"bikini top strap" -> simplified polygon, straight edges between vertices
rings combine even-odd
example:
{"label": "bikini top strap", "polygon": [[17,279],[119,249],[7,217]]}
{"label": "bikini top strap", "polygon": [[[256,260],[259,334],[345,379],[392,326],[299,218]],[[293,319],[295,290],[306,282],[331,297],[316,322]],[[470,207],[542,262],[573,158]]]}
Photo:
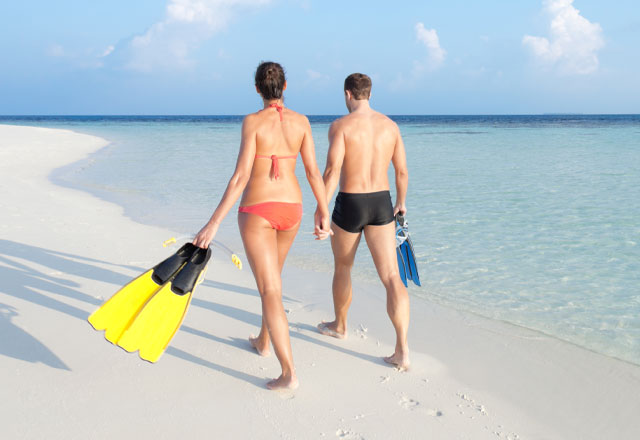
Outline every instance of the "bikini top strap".
{"label": "bikini top strap", "polygon": [[256,154],[255,157],[258,158],[267,158],[271,159],[272,163],[271,169],[273,178],[276,180],[279,178],[279,166],[278,159],[293,159],[297,158],[297,155],[285,156],[281,156],[279,157],[275,155],[268,156],[266,155],[262,155]]}
{"label": "bikini top strap", "polygon": [[272,103],[268,106],[271,107],[275,107],[275,108],[278,112],[279,113],[280,121],[283,121],[283,106],[281,106],[276,103]]}

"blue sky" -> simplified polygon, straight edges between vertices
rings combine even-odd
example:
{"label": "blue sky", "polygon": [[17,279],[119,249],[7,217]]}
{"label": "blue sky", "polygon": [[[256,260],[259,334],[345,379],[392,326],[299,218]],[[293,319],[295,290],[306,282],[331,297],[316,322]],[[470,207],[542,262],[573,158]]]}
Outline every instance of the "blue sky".
{"label": "blue sky", "polygon": [[373,76],[372,105],[387,114],[492,114],[569,113],[640,113],[640,5],[631,0],[546,0],[424,1],[214,0],[116,0],[97,2],[64,0],[56,1],[6,2],[0,9],[0,114],[245,114],[261,106],[252,84],[254,69],[261,60],[275,60],[285,65],[289,83],[285,104],[305,114],[344,114],[342,91],[344,76],[357,71]]}

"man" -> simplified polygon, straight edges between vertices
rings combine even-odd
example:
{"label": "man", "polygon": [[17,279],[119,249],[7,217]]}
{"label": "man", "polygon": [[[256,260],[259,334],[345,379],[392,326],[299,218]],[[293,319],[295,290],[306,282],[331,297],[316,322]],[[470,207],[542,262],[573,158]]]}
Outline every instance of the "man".
{"label": "man", "polygon": [[[395,353],[383,359],[403,370],[409,367],[409,356],[407,336],[409,320],[409,300],[407,291],[400,278],[396,254],[394,214],[406,212],[405,201],[408,183],[408,176],[404,145],[397,125],[386,116],[372,109],[369,103],[372,82],[367,75],[356,73],[347,76],[344,85],[345,100],[349,114],[335,121],[329,129],[329,148],[326,168],[323,176],[328,200],[331,199],[339,180],[340,190],[337,197],[332,217],[332,227],[334,234],[331,239],[335,268],[332,288],[335,314],[335,321],[319,323],[318,328],[322,334],[344,339],[347,334],[347,314],[352,298],[351,272],[357,248],[363,232],[380,278],[386,289],[387,297],[387,311],[396,332]],[[387,171],[391,162],[395,168],[396,205],[392,206]]]}

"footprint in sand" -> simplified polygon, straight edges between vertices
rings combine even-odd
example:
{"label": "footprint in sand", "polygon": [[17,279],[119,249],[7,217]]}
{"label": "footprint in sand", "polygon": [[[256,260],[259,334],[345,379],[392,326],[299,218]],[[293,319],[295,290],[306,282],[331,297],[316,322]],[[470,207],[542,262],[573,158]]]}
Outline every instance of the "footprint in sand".
{"label": "footprint in sand", "polygon": [[362,339],[367,339],[367,336],[368,328],[361,324],[360,323],[359,328],[358,327],[355,331],[356,335]]}
{"label": "footprint in sand", "polygon": [[410,410],[415,410],[420,404],[419,402],[415,400],[403,395],[398,403],[401,406],[405,409]]}
{"label": "footprint in sand", "polygon": [[426,411],[427,415],[434,417],[440,417],[444,415],[444,414],[442,411],[434,409],[430,409]]}
{"label": "footprint in sand", "polygon": [[440,417],[444,415],[443,411],[436,409],[424,409],[419,402],[404,395],[402,395],[400,401],[398,402],[400,406],[407,410],[412,411],[418,411],[426,414],[433,417]]}
{"label": "footprint in sand", "polygon": [[360,434],[350,430],[351,429],[338,429],[336,432],[336,437],[340,439],[351,440],[364,440],[364,438]]}
{"label": "footprint in sand", "polygon": [[468,402],[467,407],[472,409],[478,412],[482,415],[484,416],[488,415],[485,405],[479,404],[473,399],[469,396],[463,393],[457,393],[458,396],[465,401]]}

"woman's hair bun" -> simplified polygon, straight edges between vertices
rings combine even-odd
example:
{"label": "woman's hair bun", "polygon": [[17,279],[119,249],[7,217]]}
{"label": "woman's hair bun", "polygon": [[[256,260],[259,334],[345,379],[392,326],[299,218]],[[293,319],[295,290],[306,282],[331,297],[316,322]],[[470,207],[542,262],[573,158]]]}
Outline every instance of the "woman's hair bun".
{"label": "woman's hair bun", "polygon": [[284,70],[280,64],[273,62],[262,62],[255,71],[255,84],[264,99],[270,100],[275,99],[281,99],[285,82],[286,82]]}

